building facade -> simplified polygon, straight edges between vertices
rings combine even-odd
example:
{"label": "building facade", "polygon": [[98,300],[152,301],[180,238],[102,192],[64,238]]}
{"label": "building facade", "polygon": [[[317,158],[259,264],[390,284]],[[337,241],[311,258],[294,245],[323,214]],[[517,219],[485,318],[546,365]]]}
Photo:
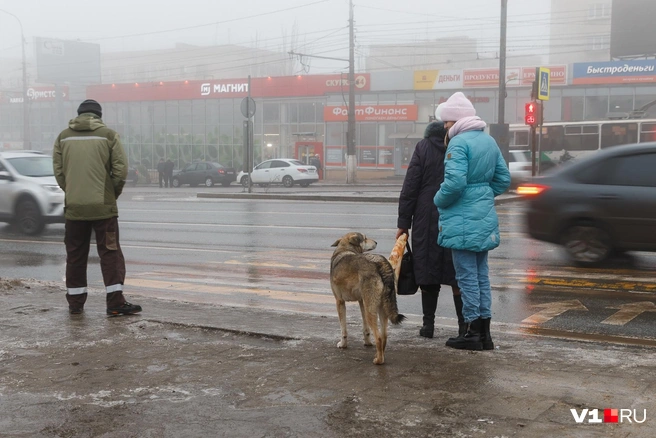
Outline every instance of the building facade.
{"label": "building facade", "polygon": [[[240,168],[243,162],[243,127],[242,100],[250,93],[256,104],[254,123],[256,161],[278,157],[306,158],[311,154],[319,154],[324,167],[329,170],[345,169],[348,87],[344,74],[252,78],[249,89],[248,79],[169,81],[94,85],[86,88],[85,98],[94,98],[102,104],[104,122],[120,133],[131,163],[151,167],[161,158],[171,158],[179,168],[195,160],[208,160]],[[498,120],[498,69],[476,69],[430,70],[369,73],[358,74],[356,80],[356,143],[358,167],[362,172],[372,171],[382,175],[403,174],[416,144],[420,140],[436,106],[456,91],[463,91],[473,103],[481,117],[490,124]],[[545,121],[579,121],[605,119],[611,113],[628,112],[656,100],[656,60],[580,64],[551,66],[551,98],[545,105]],[[62,97],[57,103],[54,92],[46,87],[35,87],[30,102],[31,148],[48,152],[67,119],[74,117],[81,98]],[[530,98],[530,86],[535,74],[535,66],[511,66],[507,70],[506,122],[522,124],[525,104]],[[1,99],[0,104],[0,146],[6,149],[22,148],[22,105],[14,99]],[[648,116],[656,117],[656,106],[648,110]]]}
{"label": "building facade", "polygon": [[582,61],[597,62],[610,61],[610,48],[612,0],[551,0],[549,64],[571,64]]}

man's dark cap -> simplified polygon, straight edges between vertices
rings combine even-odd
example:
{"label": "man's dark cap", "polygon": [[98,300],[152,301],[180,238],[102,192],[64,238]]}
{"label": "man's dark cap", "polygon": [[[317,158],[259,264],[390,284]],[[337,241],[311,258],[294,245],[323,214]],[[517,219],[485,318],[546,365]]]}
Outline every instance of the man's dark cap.
{"label": "man's dark cap", "polygon": [[79,115],[85,113],[92,113],[96,115],[102,119],[102,109],[100,105],[96,100],[88,99],[81,103],[77,111]]}

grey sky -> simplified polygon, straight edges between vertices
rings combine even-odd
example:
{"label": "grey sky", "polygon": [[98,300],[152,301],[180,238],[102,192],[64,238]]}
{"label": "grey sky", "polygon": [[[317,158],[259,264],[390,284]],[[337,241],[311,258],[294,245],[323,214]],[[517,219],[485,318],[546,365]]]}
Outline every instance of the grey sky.
{"label": "grey sky", "polygon": [[[187,0],[183,2],[131,0],[83,2],[76,0],[13,0],[0,2],[0,8],[18,16],[22,22],[30,55],[33,36],[100,42],[103,51],[126,51],[173,47],[175,43],[206,45],[233,43],[254,46],[257,41],[258,47],[276,50],[281,49],[283,32],[290,36],[295,25],[299,36],[296,49],[326,56],[347,57],[347,38],[348,0],[276,0],[243,0],[239,2],[227,1]],[[498,50],[500,0],[354,0],[358,44],[362,46],[378,43],[409,42],[446,36],[466,35],[479,40],[479,51],[493,53]],[[526,53],[545,54],[548,41],[549,1],[509,0],[509,49]],[[15,19],[0,11],[0,58],[20,56],[20,29]],[[319,73],[328,68],[334,69],[334,63],[313,60],[311,73]],[[283,12],[263,14],[288,8],[295,8]]]}

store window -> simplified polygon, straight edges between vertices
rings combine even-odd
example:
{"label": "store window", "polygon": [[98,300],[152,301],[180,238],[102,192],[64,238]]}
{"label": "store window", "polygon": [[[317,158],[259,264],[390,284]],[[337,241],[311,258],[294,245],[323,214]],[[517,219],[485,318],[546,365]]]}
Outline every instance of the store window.
{"label": "store window", "polygon": [[233,100],[221,100],[219,104],[219,124],[232,124],[233,122],[234,111],[233,108]]}
{"label": "store window", "polygon": [[376,123],[361,123],[357,125],[359,129],[359,140],[358,145],[377,145],[376,136]]}
{"label": "store window", "polygon": [[328,123],[326,126],[326,145],[331,146],[341,146],[346,145],[345,132],[345,123]]}
{"label": "store window", "polygon": [[299,118],[301,123],[314,123],[316,119],[315,115],[316,105],[313,103],[308,102],[298,103]]}
{"label": "store window", "polygon": [[286,118],[281,118],[281,121],[284,122],[286,121],[290,123],[298,123],[299,121],[299,113],[298,104],[294,102],[289,102],[291,103],[283,104],[286,108],[287,114],[286,113]]}
{"label": "store window", "polygon": [[220,120],[219,109],[219,101],[215,100],[208,100],[206,103],[205,121],[206,127],[206,131],[209,135],[209,133],[213,132],[215,126],[219,124]]}
{"label": "store window", "polygon": [[389,137],[395,133],[395,123],[379,123],[378,126],[378,146],[394,146],[394,139]]}
{"label": "store window", "polygon": [[649,90],[638,89],[636,92],[634,107],[635,109],[640,110],[643,106],[647,106],[653,102],[655,102],[655,104],[650,106],[645,109],[645,118],[656,118],[656,90],[652,87],[649,87]]}
{"label": "store window", "polygon": [[628,89],[624,88],[619,89],[615,88],[610,90],[609,107],[609,113],[628,113],[634,109],[634,103],[633,88]]}
{"label": "store window", "polygon": [[324,120],[323,116],[324,112],[324,103],[322,102],[317,102],[316,105],[316,121],[319,122],[323,122]]}
{"label": "store window", "polygon": [[584,120],[597,120],[606,119],[608,114],[608,108],[609,100],[607,88],[601,88],[597,89],[590,89],[586,90],[585,107],[585,116]]}
{"label": "store window", "polygon": [[[177,136],[178,132],[179,117],[178,116],[178,101],[166,101],[166,123],[165,128],[167,134]],[[120,117],[120,108],[119,110],[119,119]]]}
{"label": "store window", "polygon": [[608,115],[608,106],[609,98],[605,96],[587,96],[585,102],[585,120],[597,120],[606,119]]}
{"label": "store window", "polygon": [[[477,91],[474,93],[470,93],[468,96],[476,110],[476,115],[480,117],[483,120],[489,123],[493,122],[496,118],[496,93],[491,91]],[[507,120],[513,120],[515,115],[510,114],[511,118]]]}
{"label": "store window", "polygon": [[358,166],[367,167],[375,167],[377,163],[376,155],[377,155],[376,151],[376,147],[359,146],[357,149],[357,154]]}
{"label": "store window", "polygon": [[415,124],[413,123],[409,123],[401,122],[396,124],[396,132],[399,133],[405,133],[410,134],[415,132]]}
{"label": "store window", "polygon": [[192,109],[190,101],[180,101],[179,104],[179,116],[180,134],[190,134],[192,131]]}
{"label": "store window", "polygon": [[278,123],[280,120],[280,112],[279,103],[269,103],[265,102],[263,105],[263,119],[264,123]]}

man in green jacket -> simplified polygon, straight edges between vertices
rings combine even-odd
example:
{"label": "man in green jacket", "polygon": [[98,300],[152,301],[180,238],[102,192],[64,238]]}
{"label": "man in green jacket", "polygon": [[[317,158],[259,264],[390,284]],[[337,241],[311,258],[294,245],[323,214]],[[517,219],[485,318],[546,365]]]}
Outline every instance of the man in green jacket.
{"label": "man in green jacket", "polygon": [[128,169],[126,157],[118,133],[106,127],[102,120],[102,109],[99,103],[93,100],[85,100],[78,108],[78,116],[69,122],[69,128],[61,132],[54,143],[53,158],[54,173],[60,187],[65,193],[65,244],[67,253],[66,274],[67,300],[71,314],[81,314],[87,298],[87,265],[92,230],[94,230],[104,283],[106,287],[107,314],[111,316],[127,315],[141,312],[141,306],[128,303],[123,296],[123,287],[125,276],[125,262],[119,243],[118,210],[116,201],[124,187]]}

